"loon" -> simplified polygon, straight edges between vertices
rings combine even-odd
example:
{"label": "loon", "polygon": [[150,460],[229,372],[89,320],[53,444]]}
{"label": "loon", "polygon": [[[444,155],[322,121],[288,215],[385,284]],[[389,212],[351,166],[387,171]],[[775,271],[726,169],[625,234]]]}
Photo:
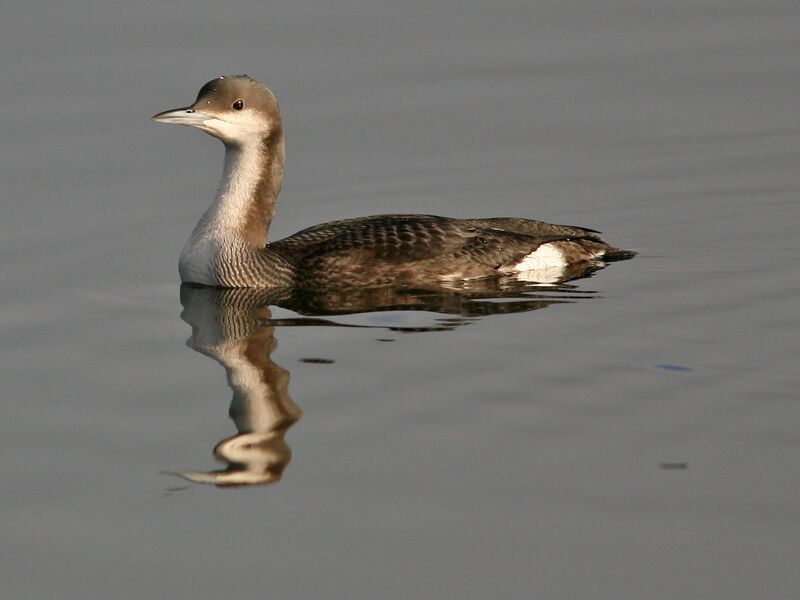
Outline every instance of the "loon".
{"label": "loon", "polygon": [[200,219],[180,255],[179,270],[182,282],[227,288],[342,288],[411,283],[437,284],[504,274],[520,274],[533,270],[568,266],[576,263],[626,259],[636,253],[613,247],[603,241],[595,230],[518,218],[459,219],[422,214],[391,214],[341,220],[313,226],[281,240],[270,243],[266,237],[276,209],[284,171],[285,157],[284,133],[280,111],[275,96],[265,85],[245,75],[223,76],[204,84],[192,106],[161,112],[152,118],[157,122],[178,124],[197,128],[221,140],[226,148],[222,178],[215,200]]}

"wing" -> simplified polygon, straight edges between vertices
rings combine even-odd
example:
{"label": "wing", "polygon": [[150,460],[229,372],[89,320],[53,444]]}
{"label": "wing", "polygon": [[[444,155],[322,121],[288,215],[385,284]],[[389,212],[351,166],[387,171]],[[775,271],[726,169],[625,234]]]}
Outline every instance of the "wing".
{"label": "wing", "polygon": [[357,251],[362,251],[375,258],[386,261],[401,262],[420,260],[448,254],[458,250],[474,233],[466,231],[473,228],[462,226],[458,220],[428,215],[381,215],[332,222],[311,227],[271,244],[270,249],[290,257],[310,258],[325,255],[352,255]]}
{"label": "wing", "polygon": [[586,234],[582,229],[570,228],[560,234],[540,235],[492,227],[502,220],[461,220],[425,215],[383,215],[336,222],[307,229],[277,243],[272,249],[296,250],[302,254],[301,261],[308,266],[325,264],[328,269],[344,268],[355,262],[365,267],[371,263],[387,263],[401,266],[413,262],[437,261],[443,270],[451,269],[458,263],[478,265],[495,269],[518,262],[542,244],[554,241],[584,237],[575,234]]}
{"label": "wing", "polygon": [[553,224],[541,221],[514,217],[498,217],[500,218],[468,219],[463,221],[477,227],[498,229],[509,232],[513,232],[539,236],[562,236],[590,238],[595,238],[599,231],[583,227]]}

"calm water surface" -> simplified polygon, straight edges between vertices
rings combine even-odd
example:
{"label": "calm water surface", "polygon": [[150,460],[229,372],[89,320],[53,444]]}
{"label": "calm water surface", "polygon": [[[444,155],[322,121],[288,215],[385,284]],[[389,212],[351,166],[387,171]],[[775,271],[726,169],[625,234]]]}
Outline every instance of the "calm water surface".
{"label": "calm water surface", "polygon": [[[48,8],[14,2],[4,9],[0,249],[3,491],[0,501],[2,598],[507,598],[794,598],[800,585],[796,564],[800,546],[800,404],[798,396],[798,164],[800,160],[800,10],[795,2],[587,2],[420,4],[245,3],[235,8],[204,2],[108,5],[67,2]],[[301,304],[209,297],[210,291],[179,287],[176,265],[181,246],[212,196],[221,167],[222,145],[197,131],[152,125],[151,114],[190,102],[205,80],[243,71],[271,85],[282,105],[287,136],[287,174],[273,237],[327,220],[388,212],[426,212],[463,217],[517,215],[597,228],[614,244],[640,251],[638,257],[559,287],[518,289],[512,299],[416,301],[411,309],[316,315]],[[230,489],[185,480],[213,478],[269,484]]]}

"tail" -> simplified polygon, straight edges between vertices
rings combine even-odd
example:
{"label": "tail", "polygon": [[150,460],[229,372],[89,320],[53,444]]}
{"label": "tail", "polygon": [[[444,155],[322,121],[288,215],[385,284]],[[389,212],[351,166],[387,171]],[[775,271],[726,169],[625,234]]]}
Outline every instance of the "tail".
{"label": "tail", "polygon": [[632,258],[637,255],[637,252],[629,250],[626,250],[609,246],[602,257],[603,260],[611,262],[612,261],[618,261],[627,260]]}

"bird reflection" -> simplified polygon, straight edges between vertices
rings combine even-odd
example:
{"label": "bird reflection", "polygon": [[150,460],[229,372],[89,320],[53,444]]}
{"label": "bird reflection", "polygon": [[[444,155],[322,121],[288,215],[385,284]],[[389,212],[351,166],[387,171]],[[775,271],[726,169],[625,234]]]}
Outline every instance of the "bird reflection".
{"label": "bird reflection", "polygon": [[274,327],[264,325],[271,317],[268,297],[263,297],[258,290],[245,290],[192,287],[184,285],[181,289],[182,317],[192,328],[192,334],[187,343],[191,348],[216,360],[225,368],[228,384],[233,392],[229,413],[239,433],[219,442],[214,449],[214,456],[228,464],[226,469],[211,471],[173,471],[169,473],[192,481],[227,486],[268,484],[279,480],[291,457],[291,451],[284,438],[286,432],[303,414],[288,394],[289,372],[272,361],[270,356],[277,344],[274,335]]}
{"label": "bird reflection", "polygon": [[[384,287],[329,291],[232,289],[211,288],[186,284],[181,287],[182,319],[193,328],[187,346],[215,360],[225,368],[228,384],[234,393],[228,412],[239,433],[219,442],[213,451],[216,458],[227,464],[226,468],[209,471],[164,471],[193,482],[212,484],[222,487],[262,485],[278,482],[291,459],[291,450],[285,440],[286,432],[301,418],[302,412],[289,395],[289,372],[270,359],[276,347],[275,330],[278,326],[326,326],[366,328],[404,332],[452,330],[487,315],[525,312],[593,296],[592,292],[582,292],[563,281],[590,275],[598,266],[585,265],[582,269],[561,272],[561,283],[536,284],[513,278],[461,282],[448,288]],[[441,315],[432,326],[420,327],[347,324],[321,317],[325,316],[390,310],[409,310],[435,312]],[[295,312],[298,317],[273,319],[270,306],[279,306]]]}

